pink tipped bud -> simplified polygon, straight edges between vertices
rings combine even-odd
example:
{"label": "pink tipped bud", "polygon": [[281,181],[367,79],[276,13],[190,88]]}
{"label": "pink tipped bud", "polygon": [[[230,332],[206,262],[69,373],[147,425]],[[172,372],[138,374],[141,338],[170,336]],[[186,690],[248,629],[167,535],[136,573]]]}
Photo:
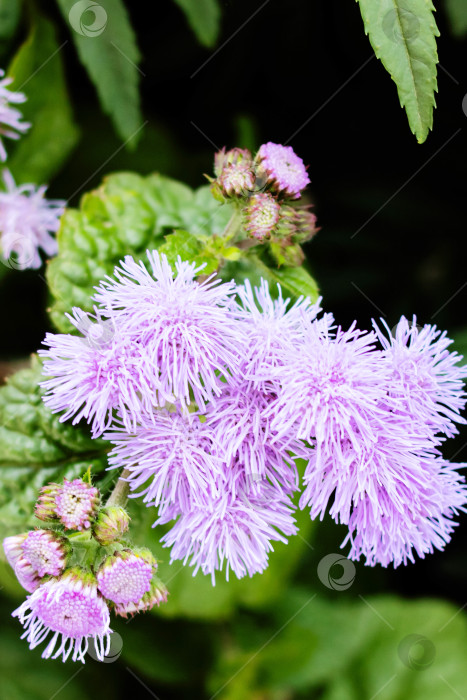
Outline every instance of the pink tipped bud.
{"label": "pink tipped bud", "polygon": [[255,160],[258,167],[258,174],[265,177],[270,186],[279,194],[285,197],[296,199],[300,197],[302,191],[310,182],[303,160],[297,156],[291,147],[269,142],[260,147]]}
{"label": "pink tipped bud", "polygon": [[48,521],[56,519],[58,517],[55,510],[55,499],[57,492],[60,488],[60,485],[56,483],[50,483],[40,489],[40,495],[35,507],[35,514],[37,518],[43,521]]}
{"label": "pink tipped bud", "polygon": [[168,591],[166,587],[157,576],[153,576],[151,583],[150,590],[142,596],[138,603],[118,604],[115,607],[115,613],[123,617],[127,617],[129,615],[133,615],[139,612],[144,612],[150,610],[156,605],[167,602]]}
{"label": "pink tipped bud", "polygon": [[256,178],[251,153],[246,149],[235,148],[225,152],[225,148],[215,155],[215,173],[218,179],[213,182],[211,188],[214,196],[218,199],[248,195],[254,188]]}
{"label": "pink tipped bud", "polygon": [[270,238],[279,220],[280,212],[280,205],[272,195],[268,193],[259,193],[250,197],[248,206],[244,210],[245,224],[245,229],[251,237],[255,238],[261,242]]}
{"label": "pink tipped bud", "polygon": [[93,521],[97,514],[100,501],[99,490],[80,479],[69,481],[65,479],[64,484],[59,486],[55,495],[55,512],[59,519],[66,528],[72,530],[81,530],[90,528]]}
{"label": "pink tipped bud", "polygon": [[66,540],[52,531],[48,530],[36,530],[28,533],[28,534],[22,545],[23,556],[40,578],[47,575],[54,576],[59,576],[65,568],[68,551]]}
{"label": "pink tipped bud", "polygon": [[109,545],[118,540],[123,536],[128,529],[130,520],[129,516],[125,509],[119,506],[110,506],[101,508],[93,527],[93,533],[95,538],[101,545],[105,546]]}
{"label": "pink tipped bud", "polygon": [[97,573],[97,580],[100,593],[107,599],[119,605],[138,604],[145,594],[150,591],[153,566],[141,557],[129,552],[124,551],[112,556],[108,557]]}
{"label": "pink tipped bud", "polygon": [[28,536],[28,533],[24,533],[8,537],[3,540],[3,548],[8,562],[13,569],[15,568],[16,564],[22,555],[23,554],[22,545],[25,540]]}
{"label": "pink tipped bud", "polygon": [[24,558],[20,558],[14,568],[15,574],[20,584],[27,592],[31,593],[37,589],[41,585],[41,580],[37,573],[28,561]]}

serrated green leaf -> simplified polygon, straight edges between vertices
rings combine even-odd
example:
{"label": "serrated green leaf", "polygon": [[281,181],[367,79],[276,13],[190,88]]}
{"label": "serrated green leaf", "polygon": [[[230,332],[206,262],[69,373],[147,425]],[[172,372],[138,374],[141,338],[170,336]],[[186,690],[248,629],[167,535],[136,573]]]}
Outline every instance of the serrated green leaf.
{"label": "serrated green leaf", "polygon": [[[224,229],[230,214],[230,208],[221,206],[209,195],[209,186],[194,191],[182,183],[159,175],[144,177],[131,173],[118,173],[107,177],[99,188],[83,196],[79,210],[68,209],[62,218],[61,227],[58,233],[59,255],[50,262],[46,271],[53,302],[50,312],[55,325],[61,332],[69,332],[74,329],[64,315],[75,305],[90,311],[92,307],[91,297],[95,287],[107,275],[112,274],[115,266],[127,255],[132,255],[137,259],[145,259],[147,249],[157,249],[163,244],[171,255],[172,249],[176,260],[177,254],[175,247],[164,238],[175,228],[189,228],[191,234],[185,234],[194,244]],[[210,252],[205,255],[200,246],[196,262],[207,262],[209,271],[216,267],[218,257]]]}
{"label": "serrated green leaf", "polygon": [[61,48],[57,41],[53,24],[46,19],[34,13],[32,26],[29,34],[13,59],[8,70],[8,75],[14,79],[10,89],[24,92],[28,100],[20,107],[26,121],[33,125],[20,140],[9,146],[8,166],[18,183],[29,182],[42,183],[47,181],[56,174],[76,144],[79,133],[74,123],[65,81]]}
{"label": "serrated green leaf", "polygon": [[212,47],[217,41],[220,29],[220,8],[217,0],[175,0],[176,4],[183,10],[192,29],[196,35],[200,43],[207,47]]}
{"label": "serrated green leaf", "polygon": [[375,52],[396,83],[401,105],[406,111],[410,127],[419,142],[425,141],[432,127],[437,85],[436,77],[438,58],[435,38],[440,35],[433,16],[434,8],[431,0],[358,0],[366,33]]}
{"label": "serrated green leaf", "polygon": [[119,135],[126,142],[135,145],[143,123],[140,105],[139,86],[140,73],[138,67],[141,58],[125,5],[122,0],[100,0],[99,4],[73,0],[57,0],[64,19],[68,26],[79,56],[97,90],[103,111],[110,116]]}
{"label": "serrated green leaf", "polygon": [[457,36],[461,37],[467,34],[467,3],[463,0],[445,0],[444,6],[452,32]]}

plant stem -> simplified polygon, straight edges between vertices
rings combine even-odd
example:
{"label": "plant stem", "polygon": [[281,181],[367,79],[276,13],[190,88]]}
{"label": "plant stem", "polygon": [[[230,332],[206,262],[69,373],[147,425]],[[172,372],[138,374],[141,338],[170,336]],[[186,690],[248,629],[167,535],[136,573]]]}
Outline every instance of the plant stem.
{"label": "plant stem", "polygon": [[225,239],[234,238],[234,240],[236,235],[240,231],[242,224],[242,213],[240,207],[234,206],[234,210],[231,217],[224,230],[221,237]]}
{"label": "plant stem", "polygon": [[131,471],[127,469],[124,469],[121,474],[115,486],[106,503],[106,506],[120,506],[124,507],[127,503],[129,491],[130,490],[129,483],[125,480],[131,473]]}

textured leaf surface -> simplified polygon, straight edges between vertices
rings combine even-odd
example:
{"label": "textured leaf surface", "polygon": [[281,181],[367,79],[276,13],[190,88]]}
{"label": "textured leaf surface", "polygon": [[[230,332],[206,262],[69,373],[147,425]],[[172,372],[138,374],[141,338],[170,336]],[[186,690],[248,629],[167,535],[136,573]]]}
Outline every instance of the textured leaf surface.
{"label": "textured leaf surface", "polygon": [[[143,124],[143,120],[140,107],[139,86],[140,75],[138,68],[140,56],[135,37],[125,5],[122,0],[102,0],[98,3],[84,3],[73,0],[57,0],[64,19],[68,26],[79,56],[97,90],[104,112],[111,117],[117,132],[123,140],[136,142],[137,135]],[[95,9],[88,6],[94,5]]]}
{"label": "textured leaf surface", "polygon": [[24,119],[33,125],[17,142],[8,144],[9,155],[8,166],[18,182],[32,182],[40,184],[47,181],[56,174],[76,144],[78,137],[78,130],[74,123],[65,81],[63,65],[62,48],[57,41],[53,25],[43,17],[34,14],[33,23],[29,34],[9,66],[8,75],[14,78],[10,89],[24,92],[28,100],[19,107],[24,115]]}
{"label": "textured leaf surface", "polygon": [[433,122],[433,112],[437,87],[436,68],[438,60],[436,44],[436,38],[439,34],[433,14],[434,8],[430,0],[358,0],[365,29],[376,55],[381,61],[396,83],[401,105],[406,111],[410,127],[419,142],[425,141]]}
{"label": "textured leaf surface", "polygon": [[190,25],[197,37],[200,43],[208,47],[212,47],[216,42],[219,34],[220,26],[220,8],[217,0],[175,0],[176,4],[183,10]]}

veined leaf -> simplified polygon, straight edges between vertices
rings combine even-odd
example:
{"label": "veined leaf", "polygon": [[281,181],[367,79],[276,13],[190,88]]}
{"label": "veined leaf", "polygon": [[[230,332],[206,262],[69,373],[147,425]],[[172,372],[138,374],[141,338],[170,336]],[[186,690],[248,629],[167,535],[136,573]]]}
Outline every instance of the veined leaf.
{"label": "veined leaf", "polygon": [[120,0],[102,0],[98,3],[91,3],[84,0],[57,0],[60,10],[69,28],[79,56],[97,90],[104,112],[110,116],[119,135],[124,141],[135,144],[143,122],[140,106],[139,85],[139,69],[140,55],[124,2]]}
{"label": "veined leaf", "polygon": [[437,57],[436,38],[439,34],[433,14],[435,8],[430,0],[358,0],[365,29],[375,53],[390,74],[396,84],[401,105],[406,111],[410,127],[419,142],[425,141],[433,123],[433,110],[435,106],[435,93],[437,89]]}

